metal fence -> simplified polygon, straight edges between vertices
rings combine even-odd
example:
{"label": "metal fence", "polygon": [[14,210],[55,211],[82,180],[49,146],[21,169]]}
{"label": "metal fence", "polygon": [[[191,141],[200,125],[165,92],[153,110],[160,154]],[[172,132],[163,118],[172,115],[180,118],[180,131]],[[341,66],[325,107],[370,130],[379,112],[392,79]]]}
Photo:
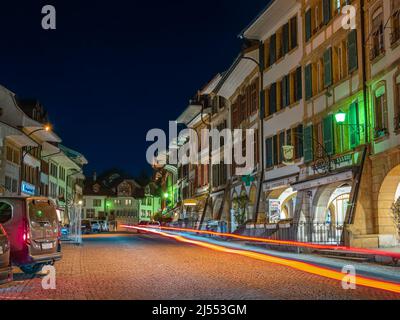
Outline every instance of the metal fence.
{"label": "metal fence", "polygon": [[340,245],[342,244],[342,237],[344,228],[344,224],[320,223],[316,223],[301,222],[297,223],[278,224],[264,225],[248,225],[243,234],[274,240],[279,240],[296,241],[317,244]]}

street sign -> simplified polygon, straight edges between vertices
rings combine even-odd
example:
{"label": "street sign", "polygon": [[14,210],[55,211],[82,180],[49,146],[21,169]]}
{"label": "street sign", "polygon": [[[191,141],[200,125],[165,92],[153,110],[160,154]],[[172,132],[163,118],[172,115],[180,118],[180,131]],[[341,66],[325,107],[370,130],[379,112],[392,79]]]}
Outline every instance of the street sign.
{"label": "street sign", "polygon": [[243,176],[242,178],[242,182],[244,182],[247,187],[250,187],[251,185],[255,180],[256,179],[252,176],[248,175],[247,176]]}

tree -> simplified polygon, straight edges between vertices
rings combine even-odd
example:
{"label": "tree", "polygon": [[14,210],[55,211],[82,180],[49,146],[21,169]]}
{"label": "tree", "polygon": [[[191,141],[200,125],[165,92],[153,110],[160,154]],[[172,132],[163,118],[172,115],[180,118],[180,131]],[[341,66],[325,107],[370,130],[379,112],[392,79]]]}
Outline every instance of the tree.
{"label": "tree", "polygon": [[143,187],[147,186],[151,181],[151,178],[148,173],[144,168],[140,173],[135,179],[136,182]]}

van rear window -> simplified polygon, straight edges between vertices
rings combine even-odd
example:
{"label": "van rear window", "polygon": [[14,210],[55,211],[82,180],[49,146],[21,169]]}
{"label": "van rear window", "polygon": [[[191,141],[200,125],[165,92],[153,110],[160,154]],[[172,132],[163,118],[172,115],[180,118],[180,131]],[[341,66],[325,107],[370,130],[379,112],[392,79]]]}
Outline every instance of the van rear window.
{"label": "van rear window", "polygon": [[33,202],[29,204],[29,216],[30,220],[34,222],[41,223],[47,222],[51,224],[54,224],[54,222],[57,222],[57,214],[55,209],[54,206],[53,206],[46,202]]}

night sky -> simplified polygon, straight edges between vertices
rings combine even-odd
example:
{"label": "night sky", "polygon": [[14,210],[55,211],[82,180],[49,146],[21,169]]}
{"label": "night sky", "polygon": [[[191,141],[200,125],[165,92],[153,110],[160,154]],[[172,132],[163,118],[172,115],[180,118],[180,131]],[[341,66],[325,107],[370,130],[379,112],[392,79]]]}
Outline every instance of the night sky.
{"label": "night sky", "polygon": [[[85,173],[99,172],[116,166],[136,176],[143,169],[150,171],[145,158],[147,146],[146,137],[147,131],[153,128],[167,129],[169,120],[175,120],[186,107],[190,98],[217,73],[226,70],[240,51],[241,41],[236,37],[267,4],[268,0],[250,0],[122,1],[81,1],[71,0],[63,1],[3,0],[0,13],[1,43],[1,60],[0,83],[21,97],[38,99],[47,109],[55,131],[61,136],[65,145],[83,153],[90,162]],[[55,5],[57,12],[57,31],[48,31],[41,29],[41,7],[46,4]]]}

